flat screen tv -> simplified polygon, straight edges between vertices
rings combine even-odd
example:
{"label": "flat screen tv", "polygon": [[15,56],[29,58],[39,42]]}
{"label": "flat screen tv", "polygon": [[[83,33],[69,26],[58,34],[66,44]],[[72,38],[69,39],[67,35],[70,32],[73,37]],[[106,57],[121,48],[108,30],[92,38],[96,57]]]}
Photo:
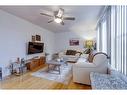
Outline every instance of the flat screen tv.
{"label": "flat screen tv", "polygon": [[29,42],[28,45],[28,54],[32,54],[41,53],[43,52],[44,44],[44,43],[33,42]]}

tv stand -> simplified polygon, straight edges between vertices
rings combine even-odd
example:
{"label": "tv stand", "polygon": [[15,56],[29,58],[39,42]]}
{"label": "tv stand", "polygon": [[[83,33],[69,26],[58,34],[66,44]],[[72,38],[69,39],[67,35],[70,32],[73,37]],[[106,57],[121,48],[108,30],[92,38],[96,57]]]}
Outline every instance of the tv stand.
{"label": "tv stand", "polygon": [[44,56],[40,56],[42,57],[38,57],[30,59],[29,58],[27,65],[27,69],[31,71],[35,70],[36,68],[43,67],[45,63],[46,59],[46,57]]}

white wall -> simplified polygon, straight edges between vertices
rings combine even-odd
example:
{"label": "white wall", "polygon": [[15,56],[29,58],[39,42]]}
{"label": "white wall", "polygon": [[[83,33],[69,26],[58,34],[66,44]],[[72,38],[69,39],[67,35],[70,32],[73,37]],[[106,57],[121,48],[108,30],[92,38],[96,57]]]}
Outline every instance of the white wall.
{"label": "white wall", "polygon": [[12,59],[16,59],[17,57],[24,58],[28,58],[39,55],[43,55],[44,54],[40,54],[32,55],[28,56],[26,51],[27,49],[26,45],[30,40],[31,42],[31,36],[36,34],[41,35],[41,39],[43,43],[44,41],[46,52],[47,52],[51,54],[54,52],[54,39],[55,41],[54,35],[55,35],[54,33],[35,25],[22,19],[10,14],[5,12],[1,10],[0,11],[0,67],[2,67],[3,71],[3,76],[5,76],[9,74],[7,67]]}
{"label": "white wall", "polygon": [[[57,33],[55,36],[55,41],[56,45],[55,50],[56,52],[63,51],[67,49],[73,49],[80,50],[84,50],[84,46],[85,40],[95,40],[96,38],[96,32],[94,31],[83,31],[83,32],[76,30],[78,31],[74,30],[76,31],[71,32],[73,31],[61,33]],[[79,39],[79,46],[70,46],[69,43],[70,38],[71,39]]]}
{"label": "white wall", "polygon": [[[31,23],[27,21],[10,14],[5,12],[1,10],[0,11],[0,67],[4,68],[3,69],[3,73],[5,77],[7,74],[8,76],[9,72],[7,68],[7,67],[9,64],[11,59],[12,60],[17,58],[17,57],[29,59],[29,58],[40,55],[44,55],[43,54],[39,54],[29,55],[29,57],[26,53],[27,48],[27,44],[30,40],[31,42],[31,36],[36,34],[41,35],[41,39],[43,43],[44,41],[45,47],[45,51],[51,55],[52,54],[55,52],[64,51],[62,50],[71,49],[75,49],[82,50],[83,48],[83,44],[86,39],[94,39],[96,36],[96,32],[94,31],[87,31],[85,30],[79,31],[79,29],[74,29],[72,33],[72,31],[68,32],[60,33],[54,33],[47,30]],[[69,40],[72,39],[76,39],[74,38],[79,39],[80,43],[80,45],[78,46],[69,46]],[[50,60],[50,55],[49,58]]]}

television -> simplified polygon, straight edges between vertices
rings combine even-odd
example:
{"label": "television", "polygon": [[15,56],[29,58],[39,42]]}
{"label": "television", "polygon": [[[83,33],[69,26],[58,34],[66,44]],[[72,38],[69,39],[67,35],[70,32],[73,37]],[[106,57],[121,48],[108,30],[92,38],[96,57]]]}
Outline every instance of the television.
{"label": "television", "polygon": [[29,42],[28,45],[28,54],[32,54],[41,53],[43,52],[44,44],[44,43],[33,42]]}

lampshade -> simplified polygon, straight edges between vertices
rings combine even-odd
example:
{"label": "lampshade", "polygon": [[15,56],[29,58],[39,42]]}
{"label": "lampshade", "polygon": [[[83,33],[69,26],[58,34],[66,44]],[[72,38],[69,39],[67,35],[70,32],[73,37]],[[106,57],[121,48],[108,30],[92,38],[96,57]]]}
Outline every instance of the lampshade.
{"label": "lampshade", "polygon": [[93,46],[93,40],[86,40],[85,43],[85,47],[88,48],[92,48]]}

